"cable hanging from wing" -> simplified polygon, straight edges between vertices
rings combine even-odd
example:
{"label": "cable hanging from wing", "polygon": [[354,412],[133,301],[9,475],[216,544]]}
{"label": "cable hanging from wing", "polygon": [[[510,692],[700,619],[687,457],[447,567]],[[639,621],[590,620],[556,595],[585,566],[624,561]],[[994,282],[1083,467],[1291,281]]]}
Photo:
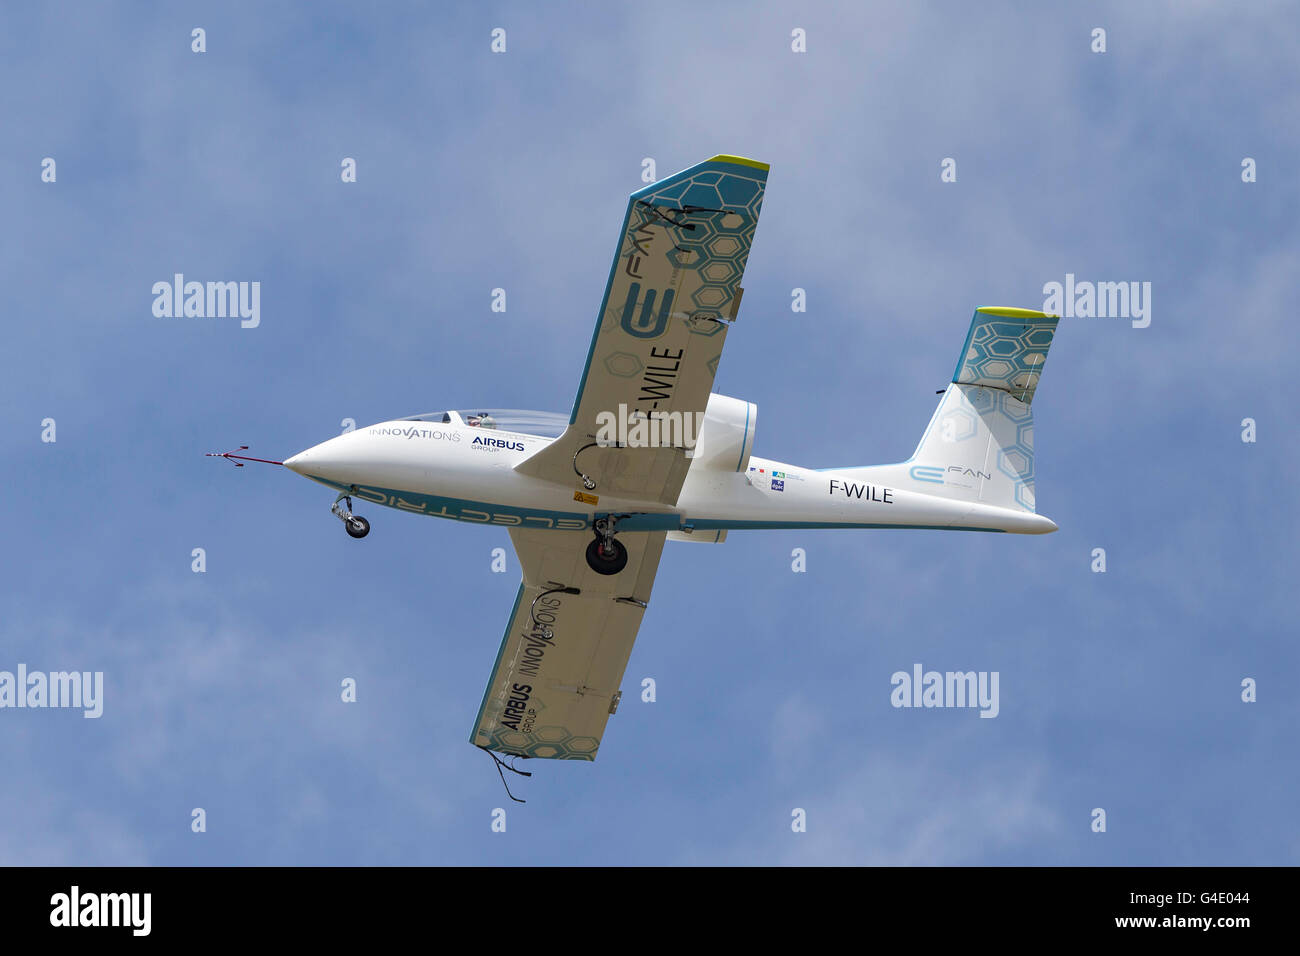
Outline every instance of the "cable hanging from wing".
{"label": "cable hanging from wing", "polygon": [[[526,800],[514,797],[507,784],[504,777],[503,768],[521,776],[528,777],[532,776],[531,772],[523,771],[518,769],[512,765],[506,763],[499,758],[497,754],[487,748],[480,745],[480,749],[484,750],[493,760],[496,766],[504,788],[508,796],[515,802],[526,803]],[[510,755],[512,758],[518,755]]]}

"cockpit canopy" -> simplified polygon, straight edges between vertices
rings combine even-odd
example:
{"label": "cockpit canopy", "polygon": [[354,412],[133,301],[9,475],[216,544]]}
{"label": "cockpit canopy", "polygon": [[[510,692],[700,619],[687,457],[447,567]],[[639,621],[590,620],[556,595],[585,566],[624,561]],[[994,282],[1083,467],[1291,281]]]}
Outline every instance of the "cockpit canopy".
{"label": "cockpit canopy", "polygon": [[401,420],[461,425],[498,430],[549,438],[559,437],[570,425],[567,417],[557,413],[533,410],[472,408],[473,409],[432,412],[407,417]]}

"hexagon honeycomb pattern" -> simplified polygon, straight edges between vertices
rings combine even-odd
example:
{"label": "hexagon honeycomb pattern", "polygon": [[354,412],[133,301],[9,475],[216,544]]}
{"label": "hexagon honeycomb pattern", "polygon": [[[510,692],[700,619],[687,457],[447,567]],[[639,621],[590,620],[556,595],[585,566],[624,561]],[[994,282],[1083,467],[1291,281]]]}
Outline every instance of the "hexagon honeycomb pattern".
{"label": "hexagon honeycomb pattern", "polygon": [[975,384],[1006,391],[1025,404],[1031,403],[1048,350],[1052,342],[1059,318],[1027,313],[1024,318],[982,313],[977,310],[965,349],[953,381],[962,384]]}
{"label": "hexagon honeycomb pattern", "polygon": [[554,726],[545,726],[528,733],[506,729],[498,729],[492,733],[486,748],[507,754],[516,754],[539,758],[594,761],[600,742],[594,737],[571,735],[566,728]]}
{"label": "hexagon honeycomb pattern", "polygon": [[982,449],[991,436],[998,447],[996,466],[999,472],[1012,480],[1014,501],[1029,511],[1035,510],[1034,476],[1033,423],[1031,407],[1000,388],[979,386],[949,390],[938,411],[938,439],[944,443],[960,443],[977,438]]}
{"label": "hexagon honeycomb pattern", "polygon": [[709,162],[694,168],[694,172],[682,178],[671,177],[658,187],[640,191],[635,198],[650,206],[634,205],[634,214],[644,222],[660,218],[660,211],[675,219],[683,209],[691,209],[689,222],[695,228],[674,230],[678,243],[665,253],[674,267],[688,267],[698,274],[700,282],[690,295],[697,312],[718,316],[731,300],[744,269],[755,231],[764,193],[766,171],[747,171],[735,165]]}

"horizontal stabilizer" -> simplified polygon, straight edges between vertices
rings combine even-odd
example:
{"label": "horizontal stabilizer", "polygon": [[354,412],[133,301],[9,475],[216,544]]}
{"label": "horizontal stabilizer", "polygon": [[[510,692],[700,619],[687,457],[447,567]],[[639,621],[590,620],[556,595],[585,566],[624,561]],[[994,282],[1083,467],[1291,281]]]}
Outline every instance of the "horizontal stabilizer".
{"label": "horizontal stabilizer", "polygon": [[957,384],[971,384],[1005,391],[1026,405],[1030,405],[1060,317],[1032,310],[1000,307],[981,307],[976,310],[965,346],[960,356],[952,381]]}

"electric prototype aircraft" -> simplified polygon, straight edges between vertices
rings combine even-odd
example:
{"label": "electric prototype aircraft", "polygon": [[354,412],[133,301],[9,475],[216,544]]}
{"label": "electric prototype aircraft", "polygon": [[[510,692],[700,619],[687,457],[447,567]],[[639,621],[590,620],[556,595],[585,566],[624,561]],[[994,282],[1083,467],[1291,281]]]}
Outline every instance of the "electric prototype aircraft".
{"label": "electric prototype aircraft", "polygon": [[[711,393],[723,346],[742,299],[741,282],[763,201],[768,165],[722,154],[646,187],[631,196],[571,415],[484,409],[451,410],[391,420],[334,437],[282,462],[286,467],[338,492],[332,510],[356,539],[369,533],[369,521],[353,512],[353,498],[405,512],[507,527],[522,568],[522,581],[470,739],[479,748],[511,756],[593,760],[622,693],[619,688],[667,540],[720,543],[732,529],[921,528],[1041,534],[1058,526],[1035,511],[1031,401],[1059,318],[1029,309],[977,308],[953,375],[912,457],[898,464],[817,470],[754,456],[755,404]],[[611,439],[601,433],[619,413],[632,425]],[[674,416],[699,430],[666,426]]]}

